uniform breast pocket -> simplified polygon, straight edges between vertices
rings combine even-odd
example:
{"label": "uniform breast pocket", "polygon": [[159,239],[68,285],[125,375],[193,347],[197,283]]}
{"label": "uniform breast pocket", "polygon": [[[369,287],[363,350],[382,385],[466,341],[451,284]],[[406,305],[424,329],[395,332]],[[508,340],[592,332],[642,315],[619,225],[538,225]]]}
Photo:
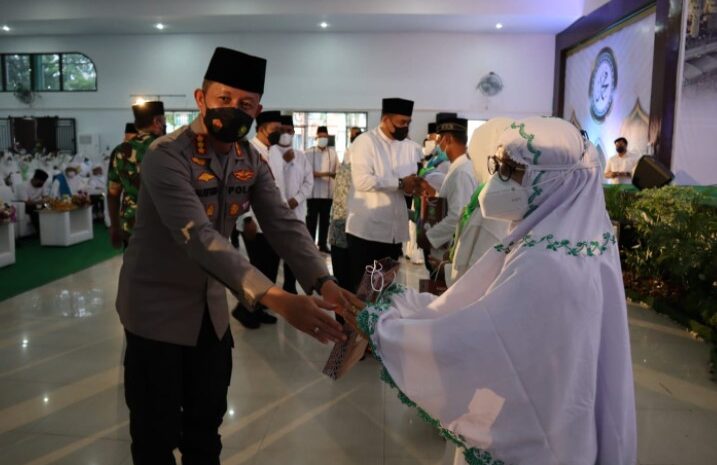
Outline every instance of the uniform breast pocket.
{"label": "uniform breast pocket", "polygon": [[218,210],[219,182],[215,175],[209,171],[203,170],[198,170],[193,173],[193,182],[192,182],[195,192],[202,204],[209,219],[212,220],[216,219],[218,215]]}
{"label": "uniform breast pocket", "polygon": [[234,180],[229,182],[228,186],[226,188],[225,199],[226,199],[225,203],[227,210],[227,216],[229,220],[234,220],[249,210],[250,206],[250,191],[252,183],[248,182],[239,182]]}

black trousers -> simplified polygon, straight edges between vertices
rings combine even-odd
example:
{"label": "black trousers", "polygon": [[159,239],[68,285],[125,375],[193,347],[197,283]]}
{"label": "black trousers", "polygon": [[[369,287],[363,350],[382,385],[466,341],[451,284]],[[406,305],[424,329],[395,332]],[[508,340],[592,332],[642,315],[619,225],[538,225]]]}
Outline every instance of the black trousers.
{"label": "black trousers", "polygon": [[307,204],[308,210],[306,220],[306,224],[313,239],[316,240],[316,233],[317,224],[318,222],[319,234],[318,244],[321,250],[328,250],[328,231],[330,220],[330,216],[333,199],[308,199]]}
{"label": "black trousers", "polygon": [[284,261],[283,264],[284,281],[283,286],[283,290],[290,293],[298,294],[296,284],[296,279],[291,269],[286,261]]}
{"label": "black trousers", "polygon": [[232,369],[232,338],[228,329],[221,340],[217,338],[207,313],[204,317],[196,347],[183,346],[146,339],[126,331],[127,344],[124,363],[125,369],[124,381],[126,402],[130,412],[131,451],[134,465],[176,465],[173,450],[178,447],[182,454],[183,465],[220,465],[219,458],[222,446],[218,430],[227,409],[227,395]]}
{"label": "black trousers", "polygon": [[350,285],[349,290],[357,290],[365,271],[367,265],[373,265],[374,260],[379,260],[383,258],[390,257],[397,261],[402,255],[402,244],[385,243],[365,240],[347,233],[350,270]]}
{"label": "black trousers", "polygon": [[269,244],[265,236],[259,232],[253,240],[244,239],[245,244],[251,264],[264,274],[273,282],[277,280],[280,258]]}
{"label": "black trousers", "polygon": [[93,212],[93,220],[104,220],[104,204],[105,200],[103,195],[91,195],[90,198],[92,204]]}
{"label": "black trousers", "polygon": [[337,278],[339,286],[346,289],[351,289],[351,274],[350,272],[351,268],[349,254],[349,249],[333,245],[330,252],[331,256],[333,275]]}
{"label": "black trousers", "polygon": [[39,214],[38,209],[38,205],[34,203],[26,203],[26,212],[30,217],[31,223],[38,237],[40,236]]}

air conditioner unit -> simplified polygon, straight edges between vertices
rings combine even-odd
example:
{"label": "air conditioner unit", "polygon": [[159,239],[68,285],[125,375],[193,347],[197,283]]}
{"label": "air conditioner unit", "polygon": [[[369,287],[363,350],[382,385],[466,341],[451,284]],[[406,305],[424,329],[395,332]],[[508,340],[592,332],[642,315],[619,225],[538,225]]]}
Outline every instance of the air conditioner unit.
{"label": "air conditioner unit", "polygon": [[78,153],[90,158],[95,158],[99,157],[100,153],[100,139],[99,134],[78,134],[78,140],[77,149]]}

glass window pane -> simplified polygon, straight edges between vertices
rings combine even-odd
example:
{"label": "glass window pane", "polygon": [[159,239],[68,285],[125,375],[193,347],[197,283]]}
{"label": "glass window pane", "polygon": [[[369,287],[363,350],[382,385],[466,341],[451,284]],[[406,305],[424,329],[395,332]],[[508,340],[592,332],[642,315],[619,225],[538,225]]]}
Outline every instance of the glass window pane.
{"label": "glass window pane", "polygon": [[63,72],[63,89],[66,91],[85,91],[97,89],[96,80],[96,73],[94,63],[86,56],[82,54],[63,54],[62,60]]}
{"label": "glass window pane", "polygon": [[35,76],[34,90],[39,91],[60,91],[60,58],[59,54],[45,54],[43,55],[33,55],[33,67]]}
{"label": "glass window pane", "polygon": [[171,133],[182,126],[188,125],[199,115],[199,111],[166,111],[165,116],[167,127],[167,133]]}
{"label": "glass window pane", "polygon": [[25,55],[13,54],[11,55],[5,55],[5,72],[7,87],[7,91],[13,91],[20,87],[30,90],[31,88],[30,55]]}

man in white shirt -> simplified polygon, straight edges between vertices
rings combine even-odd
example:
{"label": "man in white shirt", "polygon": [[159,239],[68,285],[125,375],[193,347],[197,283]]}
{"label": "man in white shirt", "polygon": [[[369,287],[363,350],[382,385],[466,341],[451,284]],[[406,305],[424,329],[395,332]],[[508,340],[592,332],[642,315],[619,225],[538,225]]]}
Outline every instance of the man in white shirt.
{"label": "man in white shirt", "polygon": [[[282,195],[298,219],[304,222],[306,218],[307,200],[312,191],[314,180],[312,168],[303,151],[293,148],[293,137],[295,133],[292,115],[283,115],[281,119],[281,133],[278,144],[270,147],[269,154],[269,164]],[[284,277],[283,290],[297,295],[296,279],[288,264],[284,261]]]}
{"label": "man in white shirt", "polygon": [[307,226],[313,238],[316,239],[316,232],[317,222],[319,229],[318,240],[319,250],[326,253],[330,252],[327,245],[329,221],[334,189],[334,181],[338,168],[339,162],[335,149],[329,146],[329,134],[326,126],[320,126],[317,130],[317,145],[309,149],[306,154],[307,158],[313,169],[314,185],[311,196],[308,200],[308,214],[306,220]]}
{"label": "man in white shirt", "polygon": [[[232,243],[238,248],[238,232],[241,232],[250,262],[274,283],[276,282],[280,258],[266,240],[260,226],[254,217],[253,210],[246,213],[238,218],[236,226],[237,233],[232,233]],[[278,143],[281,132],[281,113],[277,111],[264,111],[256,117],[256,135],[250,142],[257,151],[268,164],[270,147]],[[246,329],[257,329],[262,324],[276,324],[277,318],[267,313],[263,307],[257,307],[257,311],[251,312],[238,303],[232,314]]]}
{"label": "man in white shirt", "polygon": [[25,203],[25,212],[30,215],[31,221],[35,230],[39,235],[39,222],[38,209],[44,199],[49,196],[49,189],[47,181],[49,176],[45,171],[38,169],[34,173],[32,178],[25,183],[16,186],[14,193],[16,201]]}
{"label": "man in white shirt", "polygon": [[639,156],[627,151],[628,142],[625,137],[619,137],[614,141],[617,154],[609,159],[606,166],[605,177],[610,184],[632,184],[632,174],[639,160]]}
{"label": "man in white shirt", "polygon": [[351,149],[352,185],[349,195],[347,223],[346,227],[351,273],[351,288],[356,289],[367,265],[372,265],[374,261],[389,256],[397,260],[402,255],[402,243],[409,239],[408,212],[406,197],[412,195],[418,182],[417,165],[422,156],[421,146],[407,138],[413,110],[413,101],[397,98],[383,99],[381,123],[378,127],[362,135],[355,140]]}
{"label": "man in white shirt", "polygon": [[[438,146],[442,152],[446,154],[450,163],[450,167],[438,194],[442,198],[446,198],[447,208],[446,216],[438,223],[426,231],[421,233],[418,238],[418,245],[425,250],[437,251],[432,256],[442,256],[450,245],[463,209],[469,202],[473,193],[477,187],[477,183],[471,162],[467,155],[467,136],[468,120],[461,118],[450,118],[439,122],[437,130],[439,134]],[[430,196],[434,196],[436,192],[427,181],[421,180],[420,189]]]}

